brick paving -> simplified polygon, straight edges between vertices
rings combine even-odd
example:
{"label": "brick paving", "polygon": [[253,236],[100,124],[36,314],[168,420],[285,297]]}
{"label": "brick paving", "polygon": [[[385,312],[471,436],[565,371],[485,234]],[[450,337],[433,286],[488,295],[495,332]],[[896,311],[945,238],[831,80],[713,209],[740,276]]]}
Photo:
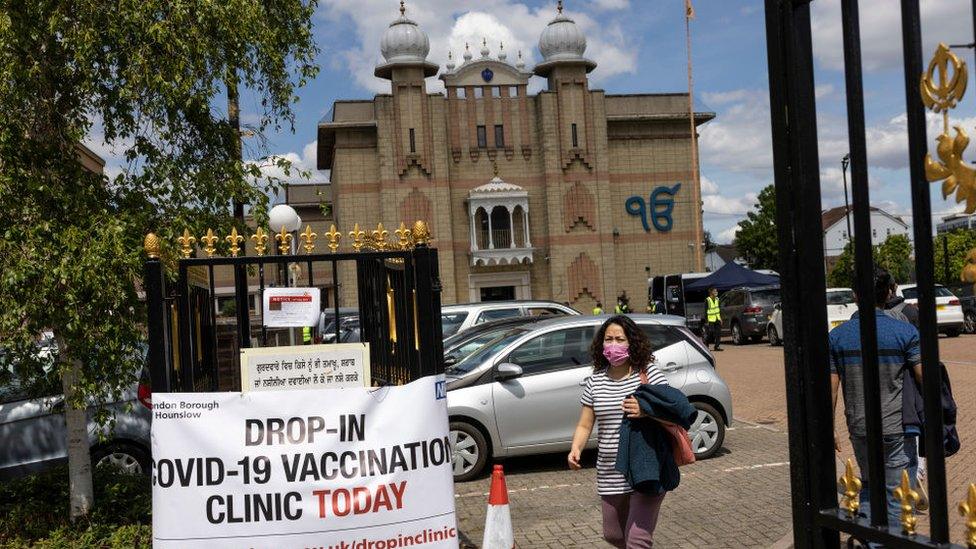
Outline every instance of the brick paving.
{"label": "brick paving", "polygon": [[[737,348],[730,345],[718,357],[718,370],[731,387],[737,423],[726,436],[725,451],[712,459],[683,468],[682,485],[665,499],[654,545],[666,548],[771,547],[791,533],[786,405],[782,349],[760,344]],[[568,471],[562,454],[513,459],[505,462],[517,546],[527,548],[610,547],[602,541],[599,499],[595,493],[594,454],[585,455],[587,467],[578,473]],[[962,519],[955,512],[956,505],[964,496],[968,483],[976,480],[976,335],[940,340],[941,357],[947,364],[959,410],[959,423],[962,451],[947,461],[952,540],[960,544],[963,539]],[[456,486],[458,520],[463,531],[476,545],[481,541],[489,481],[487,477]],[[842,416],[838,416],[841,440],[846,439]],[[842,457],[851,456],[849,444],[842,451]]]}

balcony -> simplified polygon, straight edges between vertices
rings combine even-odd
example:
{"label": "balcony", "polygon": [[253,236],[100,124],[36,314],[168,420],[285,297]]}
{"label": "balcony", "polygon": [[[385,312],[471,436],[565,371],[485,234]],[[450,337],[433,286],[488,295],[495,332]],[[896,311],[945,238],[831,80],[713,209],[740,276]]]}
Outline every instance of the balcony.
{"label": "balcony", "polygon": [[527,264],[533,262],[533,250],[529,234],[528,207],[528,193],[519,186],[506,183],[496,175],[492,181],[469,192],[470,237],[472,266]]}

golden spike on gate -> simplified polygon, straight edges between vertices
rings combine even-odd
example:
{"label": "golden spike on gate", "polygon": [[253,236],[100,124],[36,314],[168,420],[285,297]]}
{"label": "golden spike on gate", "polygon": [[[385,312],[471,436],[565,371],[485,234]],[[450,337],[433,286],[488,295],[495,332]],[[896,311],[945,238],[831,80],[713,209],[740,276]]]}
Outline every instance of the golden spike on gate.
{"label": "golden spike on gate", "polygon": [[180,245],[180,253],[183,258],[189,258],[192,252],[192,248],[196,241],[196,238],[190,234],[188,229],[184,229],[183,235],[177,238],[177,241]]}
{"label": "golden spike on gate", "polygon": [[212,257],[216,251],[215,245],[219,238],[214,233],[212,229],[208,229],[206,235],[200,238],[200,242],[204,244],[204,250],[208,257]]}
{"label": "golden spike on gate", "polygon": [[225,237],[225,241],[228,243],[230,252],[233,257],[238,257],[240,250],[240,244],[244,241],[244,237],[238,234],[236,227],[234,227],[231,232],[229,236]]}
{"label": "golden spike on gate", "polygon": [[969,144],[969,136],[960,126],[954,126],[955,138],[949,134],[949,110],[956,107],[965,94],[968,80],[968,73],[965,62],[959,59],[943,42],[938,48],[920,82],[921,98],[926,107],[936,113],[941,113],[943,117],[943,132],[937,138],[936,150],[938,161],[933,160],[931,154],[927,154],[925,160],[926,179],[930,182],[942,181],[942,194],[946,199],[955,191],[957,203],[966,202],[966,213],[976,213],[976,169],[972,168],[963,158],[964,153]]}
{"label": "golden spike on gate", "polygon": [[910,535],[916,535],[917,519],[915,516],[915,508],[919,501],[919,494],[911,488],[908,471],[903,469],[901,484],[893,490],[894,497],[899,501],[901,512],[900,519],[903,534]]}
{"label": "golden spike on gate", "polygon": [[144,249],[149,259],[159,259],[161,254],[161,242],[158,236],[154,233],[150,232],[146,236],[144,240]]}
{"label": "golden spike on gate", "polygon": [[376,230],[372,230],[372,240],[377,251],[386,251],[388,243],[387,240],[389,233],[384,227],[382,223],[379,223]]}
{"label": "golden spike on gate", "polygon": [[318,237],[317,233],[313,232],[310,225],[306,225],[305,230],[300,234],[300,238],[303,242],[302,246],[306,253],[306,254],[310,254],[314,251],[315,245],[315,241]]}
{"label": "golden spike on gate", "polygon": [[398,229],[393,232],[398,238],[398,242],[400,250],[409,250],[411,246],[410,245],[410,238],[412,234],[411,230],[407,228],[404,222],[401,223]]}
{"label": "golden spike on gate", "polygon": [[291,243],[293,239],[292,235],[288,232],[284,226],[282,226],[279,233],[275,235],[275,239],[279,244],[278,248],[281,255],[287,255],[290,251]]}
{"label": "golden spike on gate", "polygon": [[269,236],[265,234],[262,228],[258,227],[256,230],[255,234],[251,236],[251,240],[255,241],[255,250],[258,256],[264,256],[266,252]]}
{"label": "golden spike on gate", "polygon": [[366,234],[365,231],[360,230],[360,227],[358,223],[355,223],[353,231],[349,232],[349,236],[353,241],[352,245],[355,252],[360,252],[363,245],[363,239]]}
{"label": "golden spike on gate", "polygon": [[332,224],[329,231],[323,234],[329,239],[328,246],[332,253],[336,253],[339,247],[339,244],[342,238],[342,233],[338,231],[335,224]]}
{"label": "golden spike on gate", "polygon": [[843,476],[839,478],[839,484],[843,491],[843,496],[841,502],[840,507],[845,510],[850,518],[854,518],[857,514],[859,509],[859,496],[862,486],[861,480],[854,474],[853,460],[849,458],[846,463],[845,472]]}
{"label": "golden spike on gate", "polygon": [[966,530],[966,543],[970,549],[976,549],[976,484],[970,484],[967,495],[967,499],[959,504],[958,509],[960,515],[964,517]]}

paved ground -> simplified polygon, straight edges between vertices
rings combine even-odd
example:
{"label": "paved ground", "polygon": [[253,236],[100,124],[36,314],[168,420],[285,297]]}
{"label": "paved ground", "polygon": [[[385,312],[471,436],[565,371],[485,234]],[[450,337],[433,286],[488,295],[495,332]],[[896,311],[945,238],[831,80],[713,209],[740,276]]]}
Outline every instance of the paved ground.
{"label": "paved ground", "polygon": [[[665,500],[655,541],[659,547],[771,547],[790,533],[789,471],[782,349],[760,344],[734,348],[718,354],[718,370],[731,386],[737,422],[726,438],[726,451],[712,459],[683,468],[682,486]],[[563,455],[553,455],[506,461],[506,471],[518,547],[603,547],[598,497],[595,493],[594,455],[588,456],[588,467],[578,473],[566,470]],[[941,340],[942,359],[947,363],[959,409],[959,429],[964,448],[947,463],[950,512],[963,497],[969,482],[976,482],[976,335]],[[489,480],[485,478],[457,485],[457,508],[460,526],[475,544],[481,541]],[[953,513],[951,526],[954,542],[962,542],[962,519]],[[849,446],[841,457],[851,456]]]}

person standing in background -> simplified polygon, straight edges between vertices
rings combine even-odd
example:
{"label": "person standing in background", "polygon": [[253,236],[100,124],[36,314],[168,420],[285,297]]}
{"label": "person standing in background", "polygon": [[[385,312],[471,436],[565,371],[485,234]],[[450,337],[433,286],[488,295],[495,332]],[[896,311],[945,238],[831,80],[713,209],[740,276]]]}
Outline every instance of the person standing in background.
{"label": "person standing in background", "polygon": [[602,303],[598,300],[595,307],[594,307],[592,311],[593,315],[602,315],[604,312],[602,307]]}
{"label": "person standing in background", "polygon": [[713,287],[708,289],[708,295],[706,298],[706,313],[707,329],[709,330],[710,336],[714,345],[714,351],[722,351],[721,347],[722,325],[720,310],[720,306],[717,289]]}

